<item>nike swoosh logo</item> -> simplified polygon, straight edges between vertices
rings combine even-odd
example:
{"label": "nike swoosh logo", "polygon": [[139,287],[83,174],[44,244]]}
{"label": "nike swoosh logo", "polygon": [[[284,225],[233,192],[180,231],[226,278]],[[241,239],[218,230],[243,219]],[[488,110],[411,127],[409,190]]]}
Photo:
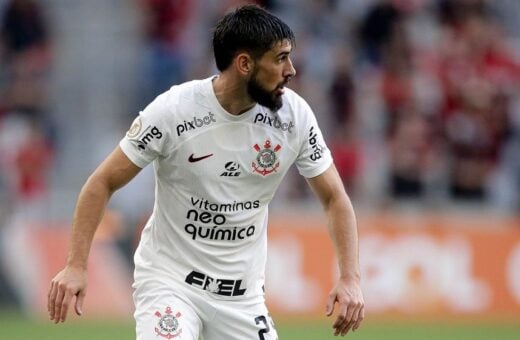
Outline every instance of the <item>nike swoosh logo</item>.
{"label": "nike swoosh logo", "polygon": [[188,159],[189,162],[191,163],[200,161],[210,157],[214,155],[212,154],[210,154],[199,157],[195,157],[194,154],[191,154]]}

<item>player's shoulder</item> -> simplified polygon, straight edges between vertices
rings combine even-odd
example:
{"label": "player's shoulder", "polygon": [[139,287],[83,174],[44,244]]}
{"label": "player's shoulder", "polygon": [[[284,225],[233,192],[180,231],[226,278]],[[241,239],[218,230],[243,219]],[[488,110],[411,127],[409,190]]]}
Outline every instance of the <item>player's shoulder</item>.
{"label": "player's shoulder", "polygon": [[300,95],[295,91],[289,88],[285,88],[284,99],[284,106],[286,103],[289,108],[297,113],[301,113],[301,111],[305,111],[310,109],[310,107],[306,100]]}
{"label": "player's shoulder", "polygon": [[173,86],[167,91],[160,96],[164,96],[167,104],[177,104],[182,101],[183,102],[190,102],[195,101],[201,97],[206,97],[206,89],[211,81],[211,78],[205,79],[198,79],[189,81],[179,84]]}
{"label": "player's shoulder", "polygon": [[298,122],[305,121],[311,116],[313,115],[313,111],[305,99],[292,89],[285,88],[285,92],[283,98],[283,105],[279,113],[281,115],[290,117]]}
{"label": "player's shoulder", "polygon": [[189,81],[173,86],[169,89],[157,97],[156,100],[160,102],[166,115],[165,120],[182,120],[185,115],[189,116],[202,107],[200,106],[205,106],[207,95],[207,89],[211,81],[210,77],[206,79],[198,79]]}

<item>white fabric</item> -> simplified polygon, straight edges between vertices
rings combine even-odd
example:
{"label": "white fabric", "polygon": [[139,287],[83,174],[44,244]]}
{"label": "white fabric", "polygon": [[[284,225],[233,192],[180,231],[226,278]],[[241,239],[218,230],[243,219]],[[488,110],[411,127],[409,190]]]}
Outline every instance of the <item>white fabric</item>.
{"label": "white fabric", "polygon": [[143,231],[140,243],[135,255],[135,286],[159,278],[164,282],[191,284],[192,288],[212,292],[211,296],[217,299],[263,298],[264,273],[267,237],[266,232],[268,205],[287,170],[294,162],[303,176],[314,177],[327,170],[333,161],[324,141],[313,113],[305,101],[290,89],[286,89],[283,99],[283,106],[276,114],[259,105],[238,116],[231,115],[221,107],[214,93],[211,78],[189,82],[172,88],[158,97],[143,110],[119,145],[132,162],[142,168],[153,161],[156,178],[155,203],[152,215]]}

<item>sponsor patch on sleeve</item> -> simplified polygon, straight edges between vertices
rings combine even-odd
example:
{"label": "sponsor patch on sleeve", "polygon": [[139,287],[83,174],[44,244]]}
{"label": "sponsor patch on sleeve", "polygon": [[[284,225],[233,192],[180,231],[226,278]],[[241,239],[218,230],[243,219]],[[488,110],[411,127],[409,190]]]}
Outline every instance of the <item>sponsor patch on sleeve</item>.
{"label": "sponsor patch on sleeve", "polygon": [[128,138],[134,138],[138,136],[141,130],[142,126],[141,120],[139,116],[133,121],[133,122],[130,128],[127,132],[127,134],[126,134]]}

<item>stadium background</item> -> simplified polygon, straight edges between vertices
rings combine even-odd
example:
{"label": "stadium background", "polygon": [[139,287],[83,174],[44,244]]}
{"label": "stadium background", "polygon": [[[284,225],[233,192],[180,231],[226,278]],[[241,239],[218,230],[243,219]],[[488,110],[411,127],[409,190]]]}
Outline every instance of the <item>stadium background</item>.
{"label": "stadium background", "polygon": [[[516,339],[520,337],[520,54],[520,2],[512,0],[275,0],[259,2],[289,22],[298,39],[293,58],[298,74],[290,86],[306,98],[315,112],[359,216],[362,275],[367,312],[366,324],[352,339]],[[45,320],[47,282],[64,263],[71,217],[76,196],[87,176],[121,138],[140,108],[172,84],[214,74],[210,40],[211,26],[222,13],[243,1],[193,0],[0,0],[0,337],[54,339],[132,338],[131,257],[141,228],[153,205],[153,176],[149,168],[114,196],[99,232],[91,255],[89,290],[83,318],[72,317],[71,325],[54,326]],[[271,205],[270,248],[267,277],[269,303],[282,339],[331,339],[330,321],[323,316],[325,297],[336,273],[320,207],[301,179],[292,170]]]}

